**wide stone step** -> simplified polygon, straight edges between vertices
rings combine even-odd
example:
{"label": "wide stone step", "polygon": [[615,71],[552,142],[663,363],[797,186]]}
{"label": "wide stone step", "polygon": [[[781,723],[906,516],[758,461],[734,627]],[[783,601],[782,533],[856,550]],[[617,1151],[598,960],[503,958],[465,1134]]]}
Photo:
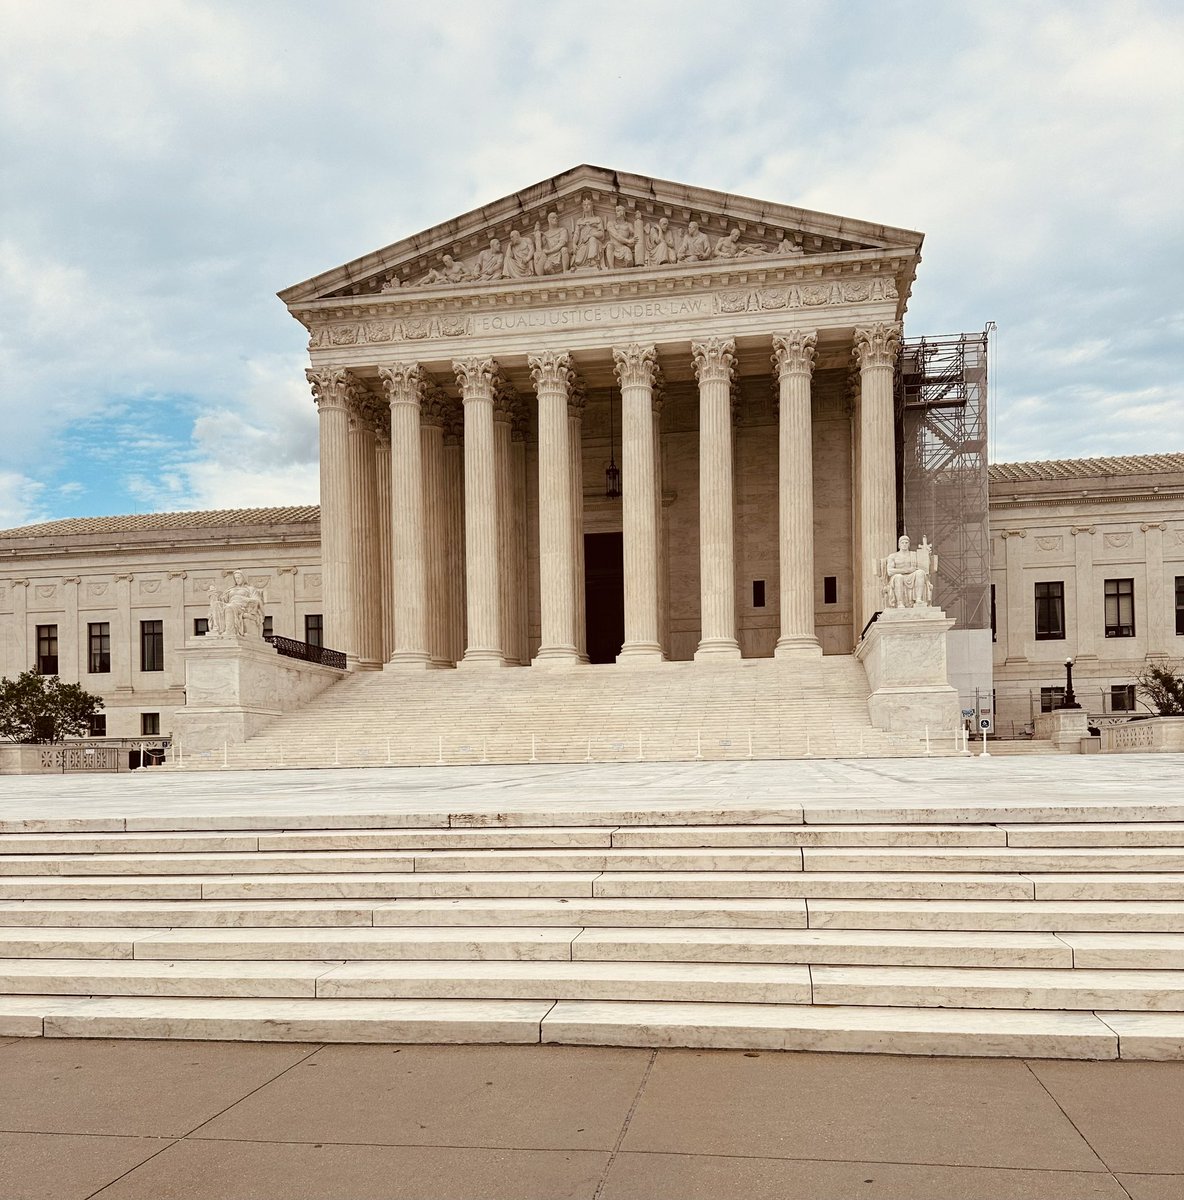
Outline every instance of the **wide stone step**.
{"label": "wide stone step", "polygon": [[807,901],[809,928],[944,929],[954,930],[1103,931],[1173,932],[1184,928],[1184,903],[1167,901],[865,900],[821,899]]}
{"label": "wide stone step", "polygon": [[1032,849],[1009,846],[1003,849],[983,850],[968,847],[928,848],[888,848],[864,847],[856,851],[806,847],[803,851],[803,869],[807,871],[934,871],[1074,873],[1087,872],[1184,872],[1184,849],[1133,847],[1089,848],[1067,847]]}
{"label": "wide stone step", "polygon": [[[548,1043],[582,1045],[831,1051],[836,1052],[1106,1059],[1120,1057],[1120,1036],[1102,1017],[1091,1013],[1003,1010],[672,1003],[569,1001],[557,1003],[542,1024],[542,1039]],[[1159,1023],[1137,1034],[1130,1026],[1131,1047],[1121,1046],[1124,1056],[1137,1058],[1148,1043],[1159,1049],[1169,1028],[1184,1037],[1184,1021],[1173,1014],[1133,1014],[1153,1017]]]}
{"label": "wide stone step", "polygon": [[1074,970],[961,968],[864,967],[811,967],[812,1003],[823,1005],[884,1005],[910,1007],[995,1008],[1065,1010],[1122,1009],[1136,1011],[1184,1011],[1184,970]]}
{"label": "wide stone step", "polygon": [[1103,1011],[1097,1013],[1004,1009],[956,1009],[677,1002],[486,1000],[237,999],[33,996],[0,997],[0,1036],[107,1037],[346,1043],[533,1043],[662,1047],[806,1050],[844,1052],[1097,1059],[1184,1059],[1184,1015],[1173,1013]]}

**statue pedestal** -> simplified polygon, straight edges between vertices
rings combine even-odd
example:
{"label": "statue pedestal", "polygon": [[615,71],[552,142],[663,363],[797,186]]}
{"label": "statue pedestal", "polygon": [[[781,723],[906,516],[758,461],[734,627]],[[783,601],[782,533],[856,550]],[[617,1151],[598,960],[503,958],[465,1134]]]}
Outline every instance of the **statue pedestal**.
{"label": "statue pedestal", "polygon": [[1056,749],[1076,753],[1080,751],[1082,739],[1088,737],[1089,714],[1084,708],[1075,709],[1059,709],[1036,715],[1033,722],[1035,739],[1050,741]]}
{"label": "statue pedestal", "polygon": [[174,742],[180,742],[182,756],[220,753],[225,745],[236,745],[255,735],[281,713],[298,707],[344,675],[344,671],[279,655],[272,645],[257,636],[245,637],[208,635],[190,638],[181,652],[185,665],[185,707],[175,713],[173,727]]}
{"label": "statue pedestal", "polygon": [[863,664],[871,689],[869,713],[873,726],[886,731],[915,733],[948,731],[961,722],[958,694],[947,680],[946,634],[955,623],[936,607],[885,609],[855,649],[855,657]]}

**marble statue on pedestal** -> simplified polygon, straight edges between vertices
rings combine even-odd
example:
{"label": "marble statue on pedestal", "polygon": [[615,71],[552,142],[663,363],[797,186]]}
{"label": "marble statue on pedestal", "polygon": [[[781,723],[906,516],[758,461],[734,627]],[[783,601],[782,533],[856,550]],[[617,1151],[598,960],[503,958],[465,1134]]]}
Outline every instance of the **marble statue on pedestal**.
{"label": "marble statue on pedestal", "polygon": [[885,559],[877,560],[877,576],[880,580],[885,608],[903,609],[933,607],[933,576],[937,573],[938,557],[924,536],[916,550],[911,549],[911,543],[907,534],[899,537],[897,550]]}
{"label": "marble statue on pedestal", "polygon": [[220,591],[211,591],[209,610],[209,633],[216,636],[245,638],[251,635],[262,638],[264,611],[264,597],[262,591],[247,581],[242,571],[235,570],[232,585]]}

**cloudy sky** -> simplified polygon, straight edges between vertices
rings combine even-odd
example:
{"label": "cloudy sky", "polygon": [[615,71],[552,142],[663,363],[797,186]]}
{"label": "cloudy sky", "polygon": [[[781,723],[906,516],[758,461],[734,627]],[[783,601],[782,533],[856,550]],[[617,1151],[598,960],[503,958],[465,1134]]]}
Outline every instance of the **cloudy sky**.
{"label": "cloudy sky", "polygon": [[856,0],[546,2],[325,0],[0,0],[0,527],[68,515],[316,502],[316,416],[303,378],[305,336],[273,294],[285,286],[583,162],[921,230],[927,241],[905,328],[908,336],[978,330],[995,320],[992,455],[999,460],[1184,450],[1181,196],[1184,192],[1184,10],[1175,2]]}

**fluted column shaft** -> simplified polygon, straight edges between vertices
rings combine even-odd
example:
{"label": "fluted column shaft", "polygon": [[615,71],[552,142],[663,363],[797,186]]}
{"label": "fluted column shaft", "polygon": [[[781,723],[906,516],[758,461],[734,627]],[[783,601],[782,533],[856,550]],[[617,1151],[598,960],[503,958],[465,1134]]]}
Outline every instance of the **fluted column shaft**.
{"label": "fluted column shaft", "polygon": [[423,495],[426,565],[427,647],[431,663],[437,667],[450,667],[454,661],[451,654],[449,623],[449,609],[446,599],[449,588],[448,559],[448,513],[445,489],[445,457],[444,434],[445,406],[442,397],[432,396],[424,403],[420,430],[423,479]]}
{"label": "fluted column shaft", "polygon": [[396,363],[380,368],[390,407],[391,429],[391,506],[394,644],[389,660],[391,667],[423,669],[430,663],[427,647],[427,599],[421,423],[421,409],[427,380],[417,363]]}
{"label": "fluted column shaft", "polygon": [[394,649],[393,577],[391,531],[391,453],[389,428],[381,428],[376,431],[375,473],[377,490],[379,600],[382,660],[388,661]]}
{"label": "fluted column shaft", "polygon": [[811,382],[817,335],[812,331],[795,330],[784,336],[775,336],[773,361],[779,381],[779,559],[780,633],[775,649],[775,657],[822,656],[815,629]]}
{"label": "fluted column shaft", "polygon": [[534,661],[537,665],[578,663],[576,641],[574,580],[575,560],[568,403],[572,372],[568,354],[549,352],[529,358],[538,400],[539,551],[540,577],[541,644]]}
{"label": "fluted column shaft", "polygon": [[519,665],[516,631],[518,616],[516,603],[520,592],[521,580],[513,577],[511,563],[513,556],[514,494],[511,463],[512,414],[510,400],[500,397],[495,401],[493,413],[494,425],[495,487],[497,499],[497,524],[499,583],[500,642],[507,665]]}
{"label": "fluted column shaft", "polygon": [[525,420],[520,405],[512,429],[511,454],[511,480],[514,512],[512,552],[509,574],[515,585],[512,591],[514,618],[514,639],[512,643],[515,659],[522,665],[530,665],[526,580],[527,548],[526,515],[527,507],[527,478]]}
{"label": "fluted column shaft", "polygon": [[586,398],[582,388],[573,386],[568,393],[568,436],[572,509],[573,564],[572,570],[574,603],[575,641],[578,657],[583,664],[588,662],[587,646],[585,568],[582,427]]}
{"label": "fluted column shaft", "polygon": [[350,490],[350,456],[346,400],[349,383],[348,372],[337,367],[306,371],[318,409],[319,425],[319,480],[323,632],[324,644],[356,658],[356,648],[353,634],[351,513]]}
{"label": "fluted column shaft", "polygon": [[503,663],[500,612],[497,508],[493,416],[495,364],[493,359],[471,359],[454,362],[464,406],[464,475],[465,553],[467,584],[467,644],[461,667],[501,667]]}
{"label": "fluted column shaft", "polygon": [[445,592],[448,633],[448,657],[454,665],[463,659],[466,642],[466,599],[467,593],[464,526],[463,410],[458,406],[450,415],[444,442],[445,492],[446,496],[448,541],[446,557],[447,585]]}
{"label": "fluted column shaft", "polygon": [[613,350],[615,369],[621,392],[622,468],[622,503],[625,641],[617,661],[636,659],[660,661],[663,657],[659,634],[659,612],[656,455],[655,450],[654,385],[658,362],[654,347],[635,345]]}
{"label": "fluted column shaft", "polygon": [[894,325],[877,324],[869,329],[856,329],[854,354],[860,368],[859,441],[859,544],[861,589],[858,624],[860,631],[882,605],[874,562],[894,551],[896,537],[895,459],[893,409],[893,376],[900,339],[899,328]]}
{"label": "fluted column shaft", "polygon": [[700,476],[699,480],[700,544],[701,636],[695,660],[741,657],[736,634],[734,560],[733,467],[731,407],[731,384],[734,360],[733,340],[713,338],[691,344],[700,395]]}
{"label": "fluted column shaft", "polygon": [[351,528],[352,538],[354,630],[358,667],[365,669],[378,669],[382,662],[381,625],[375,614],[381,602],[378,546],[379,530],[375,435],[369,414],[360,401],[355,400],[351,413],[349,434],[352,472],[351,489]]}

